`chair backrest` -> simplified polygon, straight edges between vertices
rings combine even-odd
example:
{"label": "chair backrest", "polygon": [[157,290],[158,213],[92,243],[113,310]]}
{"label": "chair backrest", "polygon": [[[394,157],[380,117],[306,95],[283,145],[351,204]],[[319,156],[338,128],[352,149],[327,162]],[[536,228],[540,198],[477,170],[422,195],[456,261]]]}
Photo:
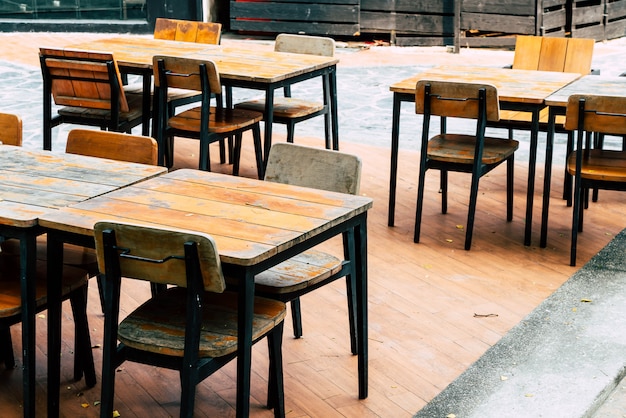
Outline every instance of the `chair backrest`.
{"label": "chair backrest", "polygon": [[156,140],[151,137],[108,131],[81,129],[74,129],[69,132],[66,145],[66,152],[72,154],[76,154],[129,162],[144,164],[157,165],[158,159],[158,148]]}
{"label": "chair backrest", "polygon": [[566,112],[565,130],[576,130],[590,132],[596,132],[614,135],[626,135],[626,97],[601,96],[597,95],[573,95],[569,97]]}
{"label": "chair backrest", "polygon": [[[49,86],[54,102],[58,105],[110,110],[118,110],[122,112],[128,112],[129,108],[123,88],[122,80],[116,61],[111,53],[47,48],[40,48],[40,60],[45,86]],[[114,98],[118,98],[118,104],[114,103]]]}
{"label": "chair backrest", "polygon": [[495,86],[487,84],[453,82],[445,81],[419,80],[416,87],[416,113],[452,117],[476,119],[480,117],[480,108],[481,104],[480,95],[481,90],[484,91],[486,121],[499,121],[499,100],[497,90]]}
{"label": "chair backrest", "polygon": [[190,90],[203,91],[202,79],[205,78],[211,93],[219,95],[221,92],[221,86],[219,73],[215,64],[213,61],[164,56],[153,56],[154,82],[156,87],[180,88]]}
{"label": "chair backrest", "polygon": [[21,118],[16,115],[12,114],[4,113],[0,113],[0,143],[9,145],[22,146],[22,139],[23,131],[22,122]]}
{"label": "chair backrest", "polygon": [[160,284],[169,284],[186,287],[188,274],[195,274],[194,266],[186,262],[186,255],[188,260],[196,258],[192,252],[196,252],[203,283],[203,290],[220,293],[225,290],[225,283],[217,248],[211,236],[180,230],[169,230],[129,224],[102,221],[96,223],[94,227],[97,258],[100,271],[107,272],[107,267],[115,270],[119,260],[119,275],[129,278],[149,281]]}
{"label": "chair backrest", "polygon": [[516,39],[516,44],[513,64],[511,68],[516,69],[563,72],[570,72],[584,74],[589,74],[591,70],[592,59],[595,42],[593,39],[573,38],[551,37],[520,35]]}
{"label": "chair backrest", "polygon": [[268,159],[264,180],[274,182],[344,193],[359,194],[362,162],[359,157],[341,152],[286,143],[274,143],[271,148]]}
{"label": "chair backrest", "polygon": [[211,44],[220,44],[222,24],[214,22],[203,22],[162,18],[157,18],[155,23],[154,36],[155,39],[173,40],[177,41]]}
{"label": "chair backrest", "polygon": [[303,35],[280,34],[276,37],[274,50],[277,52],[287,52],[294,53],[315,55],[333,57],[335,52],[335,42],[333,38],[315,36]]}

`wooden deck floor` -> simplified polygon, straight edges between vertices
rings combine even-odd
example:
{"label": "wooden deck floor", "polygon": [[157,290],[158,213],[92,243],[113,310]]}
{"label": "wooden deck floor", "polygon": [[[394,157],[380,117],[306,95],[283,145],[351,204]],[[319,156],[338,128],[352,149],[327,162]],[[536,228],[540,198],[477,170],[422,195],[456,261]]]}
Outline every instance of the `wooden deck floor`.
{"label": "wooden deck floor", "polygon": [[[440,215],[437,172],[428,173],[421,244],[412,242],[417,174],[417,153],[401,151],[395,228],[387,227],[389,150],[345,142],[341,149],[360,155],[364,162],[361,192],[376,199],[369,216],[369,398],[358,401],[356,357],[350,355],[344,281],[340,281],[302,298],[304,338],[294,340],[289,316],[286,322],[284,345],[285,394],[288,417],[409,417],[422,407],[559,286],[576,270],[568,265],[571,211],[561,199],[561,168],[555,165],[548,248],[540,249],[538,243],[540,207],[536,204],[532,246],[524,247],[523,237],[527,163],[517,161],[514,221],[506,223],[504,166],[481,180],[472,251],[462,250],[467,206],[468,175],[451,175],[449,214]],[[115,409],[124,417],[177,417],[180,385],[176,373],[131,363],[122,365],[117,376]],[[624,227],[623,194],[603,191],[585,216],[586,227],[579,240],[580,267]],[[71,310],[66,305],[63,318],[61,414],[67,417],[93,417],[99,414],[100,385],[86,390],[83,381],[72,383],[73,333]],[[235,362],[204,381],[197,390],[196,416],[233,416],[235,399]],[[267,366],[265,343],[254,347],[252,386],[252,417],[269,417],[273,414],[265,409]],[[0,372],[0,410],[3,417],[21,417],[21,369],[5,370],[2,365]],[[45,413],[46,362],[46,314],[37,318],[37,380],[38,412]],[[102,319],[95,282],[89,293],[89,318],[97,370],[101,368]],[[148,293],[144,283],[127,283],[124,294],[125,311],[137,305]],[[243,154],[242,175],[254,175],[250,153]],[[16,357],[20,363],[20,326],[12,327]],[[328,250],[341,252],[339,241],[326,244]],[[535,202],[539,200],[541,170],[539,174]],[[230,167],[213,164],[216,170],[230,171]],[[310,139],[299,143],[314,144],[317,140]]]}

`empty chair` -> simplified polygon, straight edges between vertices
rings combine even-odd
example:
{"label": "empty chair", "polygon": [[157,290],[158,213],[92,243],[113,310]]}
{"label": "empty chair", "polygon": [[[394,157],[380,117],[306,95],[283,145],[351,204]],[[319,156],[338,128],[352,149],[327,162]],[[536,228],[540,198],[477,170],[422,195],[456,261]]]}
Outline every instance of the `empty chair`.
{"label": "empty chair", "polygon": [[589,189],[602,189],[626,191],[626,151],[621,150],[591,149],[591,145],[586,133],[598,133],[607,135],[626,135],[626,97],[597,96],[593,95],[573,95],[569,97],[566,113],[565,129],[577,131],[576,149],[570,153],[567,159],[567,165],[568,173],[574,177],[574,192],[570,263],[571,267],[576,265],[576,257],[578,233],[583,231],[584,202],[587,198]]}
{"label": "empty chair", "polygon": [[[424,195],[426,170],[431,169],[440,170],[441,179],[442,213],[447,213],[447,179],[449,171],[465,172],[472,174],[466,231],[465,246],[466,251],[471,248],[474,218],[480,178],[505,161],[507,165],[507,221],[512,221],[513,201],[513,183],[514,153],[520,144],[515,140],[485,137],[485,129],[488,121],[495,122],[499,119],[499,102],[497,90],[493,85],[422,80],[417,83],[415,100],[416,104],[416,113],[423,114],[423,119],[417,203],[414,238],[414,242],[419,243]],[[442,134],[429,138],[430,116],[453,117],[476,119],[476,135],[458,134]]]}
{"label": "empty chair", "polygon": [[[101,408],[101,417],[112,417],[116,368],[127,360],[176,370],[180,372],[181,394],[180,417],[193,417],[196,385],[208,376],[236,357],[238,328],[237,292],[225,292],[225,283],[215,242],[210,236],[183,231],[167,230],[126,224],[99,222],[94,226],[99,266],[105,273],[106,285]],[[252,322],[252,342],[268,337],[271,372],[269,380],[268,401],[277,417],[284,417],[284,406],[281,344],[285,306],[282,302],[256,297],[254,301],[254,316]],[[120,309],[120,287],[122,278],[148,281],[163,285],[174,285],[157,294],[129,314],[118,324]]]}
{"label": "empty chair", "polygon": [[[336,143],[331,144],[331,130],[329,102],[328,95],[330,90],[328,74],[323,79],[323,86],[324,102],[322,103],[291,97],[290,85],[285,87],[285,97],[275,97],[273,104],[273,122],[287,125],[287,141],[291,143],[294,141],[294,132],[296,123],[324,114],[325,124],[325,148],[338,150],[340,144]],[[302,35],[278,34],[275,43],[275,51],[333,57],[335,50],[335,43],[332,38]],[[266,103],[264,98],[236,103],[235,108],[265,112]]]}
{"label": "empty chair", "polygon": [[[291,303],[294,334],[297,339],[302,335],[302,330],[299,297],[339,278],[346,276],[352,352],[356,354],[356,341],[354,319],[354,269],[349,260],[354,260],[354,254],[344,253],[344,260],[323,251],[311,249],[272,268],[259,274],[255,278],[256,292],[262,295]],[[267,163],[265,179],[267,181],[351,194],[358,194],[359,190],[362,162],[357,156],[334,151],[285,143],[277,143],[272,146]]]}
{"label": "empty chair", "polygon": [[[210,170],[209,144],[234,135],[235,139],[233,162],[233,174],[238,176],[243,132],[252,130],[258,177],[263,178],[263,162],[259,122],[263,119],[262,113],[239,109],[229,109],[221,106],[222,101],[218,99],[218,105],[214,107],[210,106],[211,95],[221,96],[221,86],[219,72],[214,62],[210,61],[162,56],[155,56],[153,61],[155,86],[157,122],[156,136],[159,147],[159,163],[164,162],[169,167],[173,166],[174,150],[174,136],[200,139],[199,168],[203,170]],[[172,116],[168,110],[168,92],[170,88],[179,88],[201,92],[203,97],[200,106],[185,110]]]}
{"label": "empty chair", "polygon": [[105,131],[82,129],[74,129],[69,132],[66,144],[66,152],[72,154],[84,155],[89,156],[143,164],[157,165],[158,149],[156,140],[152,137]]}
{"label": "empty chair", "polygon": [[22,122],[21,118],[17,115],[5,113],[0,113],[0,143],[10,145],[21,146],[23,133]]}
{"label": "empty chair", "polygon": [[[44,149],[50,150],[52,146],[52,128],[65,123],[94,126],[106,130],[130,133],[133,127],[140,125],[143,121],[142,109],[143,95],[126,93],[123,88],[121,75],[114,57],[111,53],[40,48],[40,62],[43,76],[44,108],[43,124],[44,130]],[[52,113],[52,101],[59,107],[56,117]]]}

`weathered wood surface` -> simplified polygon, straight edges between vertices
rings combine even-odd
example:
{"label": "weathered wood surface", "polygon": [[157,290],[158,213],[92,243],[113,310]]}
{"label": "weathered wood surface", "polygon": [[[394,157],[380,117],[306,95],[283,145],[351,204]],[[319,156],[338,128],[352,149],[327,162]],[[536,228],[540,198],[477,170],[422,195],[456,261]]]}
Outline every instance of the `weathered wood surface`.
{"label": "weathered wood surface", "polygon": [[27,150],[20,147],[1,145],[0,152],[0,224],[26,227],[35,225],[39,216],[49,211],[85,200],[90,198],[165,172],[165,168],[140,164],[136,164],[76,155],[53,153],[46,151]]}
{"label": "weathered wood surface", "polygon": [[173,40],[178,41],[211,44],[220,44],[222,24],[215,22],[202,22],[182,20],[162,18],[157,18],[155,23],[154,36],[155,39]]}
{"label": "weathered wood surface", "polygon": [[0,113],[0,144],[20,146],[22,145],[22,121],[20,117],[16,115],[8,113]]}
{"label": "weathered wood surface", "polygon": [[220,77],[225,80],[237,80],[260,83],[273,83],[320,69],[326,68],[337,64],[337,58],[259,50],[248,47],[233,47],[173,41],[138,37],[134,38],[114,38],[109,38],[74,44],[69,47],[75,49],[112,51],[120,66],[138,69],[148,69],[152,67],[153,55],[164,55],[209,60],[214,61],[220,72]]}
{"label": "weathered wood surface", "polygon": [[404,80],[391,84],[390,91],[400,93],[413,94],[418,80],[423,79],[475,83],[492,84],[497,88],[499,96],[501,102],[540,104],[544,102],[546,97],[580,77],[581,74],[544,71],[519,70],[491,67],[459,66],[437,66]]}
{"label": "weathered wood surface", "polygon": [[368,210],[373,205],[370,198],[310,189],[194,170],[178,170],[162,176],[42,216],[41,225],[52,228],[77,232],[90,235],[95,222],[103,219],[165,226],[207,233],[215,239],[223,262],[240,265],[253,265],[349,219]]}
{"label": "weathered wood surface", "polygon": [[83,129],[74,129],[69,132],[66,145],[66,153],[73,154],[138,163],[143,164],[157,165],[158,161],[158,147],[156,142],[153,138],[145,136],[133,135],[111,131],[107,131]]}

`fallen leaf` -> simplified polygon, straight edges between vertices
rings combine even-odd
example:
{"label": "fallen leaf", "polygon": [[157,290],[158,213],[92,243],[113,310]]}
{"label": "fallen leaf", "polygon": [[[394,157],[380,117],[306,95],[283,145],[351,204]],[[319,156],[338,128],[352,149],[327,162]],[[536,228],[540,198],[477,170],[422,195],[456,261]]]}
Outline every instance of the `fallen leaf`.
{"label": "fallen leaf", "polygon": [[451,239],[446,239],[446,242],[451,243],[454,241]]}
{"label": "fallen leaf", "polygon": [[44,319],[46,318],[45,314],[38,314],[38,318]]}
{"label": "fallen leaf", "polygon": [[449,414],[445,417],[448,418],[456,418],[456,415],[454,414]]}
{"label": "fallen leaf", "polygon": [[593,301],[590,299],[581,299],[581,302],[584,303],[590,303]]}
{"label": "fallen leaf", "polygon": [[93,402],[94,406],[97,406],[101,404],[101,401],[98,400]]}
{"label": "fallen leaf", "polygon": [[114,410],[113,413],[113,418],[119,418],[121,416],[119,412],[116,410]]}
{"label": "fallen leaf", "polygon": [[526,396],[524,397],[528,397],[529,398],[535,396],[532,394],[528,393],[524,395]]}
{"label": "fallen leaf", "polygon": [[501,381],[505,381],[508,380],[508,377],[506,376],[502,376],[500,377]]}
{"label": "fallen leaf", "polygon": [[457,226],[456,224],[456,228],[461,230],[465,227],[462,225],[458,224]]}
{"label": "fallen leaf", "polygon": [[85,402],[80,404],[82,405],[81,406],[84,408],[88,408],[90,405],[89,403]]}

